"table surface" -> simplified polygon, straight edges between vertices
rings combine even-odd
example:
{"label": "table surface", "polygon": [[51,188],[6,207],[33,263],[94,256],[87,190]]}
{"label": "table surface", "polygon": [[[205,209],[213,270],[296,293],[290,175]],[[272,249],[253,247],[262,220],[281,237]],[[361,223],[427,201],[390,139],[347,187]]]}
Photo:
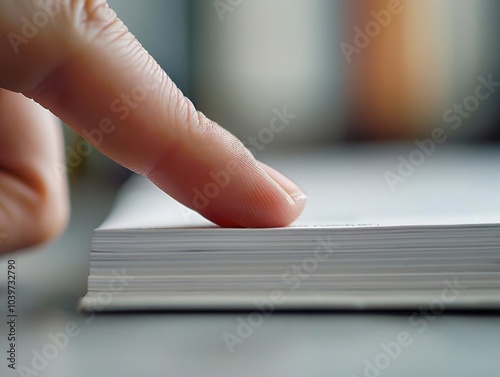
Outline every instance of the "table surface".
{"label": "table surface", "polygon": [[[494,313],[424,315],[417,318],[414,313],[288,313],[249,317],[249,313],[189,314],[116,314],[81,317],[75,311],[76,300],[86,293],[91,232],[104,218],[109,209],[117,186],[106,180],[85,179],[73,188],[73,216],[67,232],[54,244],[8,257],[16,260],[18,281],[17,310],[17,371],[8,370],[5,356],[0,359],[0,375],[65,376],[143,376],[165,374],[175,376],[348,376],[419,376],[423,375],[450,376],[500,376],[500,316]],[[6,296],[2,288],[0,307],[1,352],[5,355],[7,350]],[[7,257],[0,259],[0,270],[6,271]],[[21,374],[20,366],[32,369],[30,374]],[[398,158],[399,150],[385,152]],[[0,283],[4,287],[6,273],[2,273]],[[452,153],[444,150],[436,153]]]}

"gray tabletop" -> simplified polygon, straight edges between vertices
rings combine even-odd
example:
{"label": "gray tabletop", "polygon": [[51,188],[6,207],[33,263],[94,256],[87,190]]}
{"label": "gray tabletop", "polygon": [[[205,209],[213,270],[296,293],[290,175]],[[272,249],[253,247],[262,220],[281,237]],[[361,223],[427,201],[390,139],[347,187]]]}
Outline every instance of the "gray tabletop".
{"label": "gray tabletop", "polygon": [[[448,376],[500,376],[500,316],[492,314],[446,314],[430,313],[424,308],[421,317],[415,313],[395,314],[326,313],[320,314],[278,314],[249,317],[249,313],[203,314],[118,314],[83,317],[75,313],[77,299],[85,294],[91,232],[104,218],[109,209],[117,186],[107,180],[85,179],[73,188],[73,219],[65,235],[54,244],[0,259],[1,286],[5,287],[7,259],[15,259],[18,279],[16,334],[16,371],[10,370],[5,356],[0,360],[0,376],[141,376],[156,375],[179,376],[347,376],[418,376],[425,375]],[[0,307],[1,351],[6,356],[8,349],[8,331],[5,289],[2,288]]]}

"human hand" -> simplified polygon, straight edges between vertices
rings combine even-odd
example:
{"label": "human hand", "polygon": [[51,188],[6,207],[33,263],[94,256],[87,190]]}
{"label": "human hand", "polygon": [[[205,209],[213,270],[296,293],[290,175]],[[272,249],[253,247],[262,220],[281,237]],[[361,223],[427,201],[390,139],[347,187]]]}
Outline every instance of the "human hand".
{"label": "human hand", "polygon": [[[217,224],[227,227],[275,227],[288,225],[301,213],[305,204],[305,196],[300,188],[276,171],[258,162],[235,137],[199,112],[129,32],[103,0],[0,0],[0,253],[35,245],[53,238],[64,229],[68,215],[67,183],[55,174],[54,163],[64,164],[62,138],[57,119],[45,109],[49,110],[106,155],[127,168],[150,179],[165,192]],[[197,205],[194,199],[196,190],[203,191],[220,172],[230,179],[206,205]]]}

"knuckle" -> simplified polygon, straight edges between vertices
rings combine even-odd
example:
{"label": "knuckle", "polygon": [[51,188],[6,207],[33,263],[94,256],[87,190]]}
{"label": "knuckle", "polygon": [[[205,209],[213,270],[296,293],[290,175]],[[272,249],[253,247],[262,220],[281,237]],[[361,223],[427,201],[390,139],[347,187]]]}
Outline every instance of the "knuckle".
{"label": "knuckle", "polygon": [[[84,44],[97,39],[106,30],[113,30],[112,25],[120,24],[115,14],[110,9],[105,0],[32,0],[20,1],[0,2],[0,33],[7,36],[0,41],[0,53],[3,57],[0,61],[0,86],[16,92],[25,92],[34,88],[47,76],[63,62],[69,59],[72,53]],[[124,28],[113,28],[116,30]]]}
{"label": "knuckle", "polygon": [[109,6],[106,0],[55,0],[65,2],[61,15],[66,28],[69,28],[70,35],[77,38],[82,38],[85,42],[96,43],[100,42],[103,36],[109,36],[112,38],[105,38],[108,40],[118,36],[124,34],[128,31],[121,22],[113,10]]}

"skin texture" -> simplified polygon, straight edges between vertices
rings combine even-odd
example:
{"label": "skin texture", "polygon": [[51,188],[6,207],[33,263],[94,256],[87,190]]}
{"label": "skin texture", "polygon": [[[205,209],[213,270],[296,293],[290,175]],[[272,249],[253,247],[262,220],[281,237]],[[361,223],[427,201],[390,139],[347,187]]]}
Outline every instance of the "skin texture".
{"label": "skin texture", "polygon": [[[276,227],[288,225],[298,217],[305,205],[305,195],[297,185],[273,169],[258,162],[234,136],[198,111],[142,47],[103,0],[0,0],[0,253],[27,247],[53,239],[63,230],[68,218],[67,183],[53,166],[64,163],[62,138],[57,116],[109,157],[133,171],[147,177],[168,194],[221,226],[232,227]],[[212,188],[218,186],[217,193],[201,203],[196,200],[196,193]],[[27,20],[33,22],[34,30],[22,30]]]}

